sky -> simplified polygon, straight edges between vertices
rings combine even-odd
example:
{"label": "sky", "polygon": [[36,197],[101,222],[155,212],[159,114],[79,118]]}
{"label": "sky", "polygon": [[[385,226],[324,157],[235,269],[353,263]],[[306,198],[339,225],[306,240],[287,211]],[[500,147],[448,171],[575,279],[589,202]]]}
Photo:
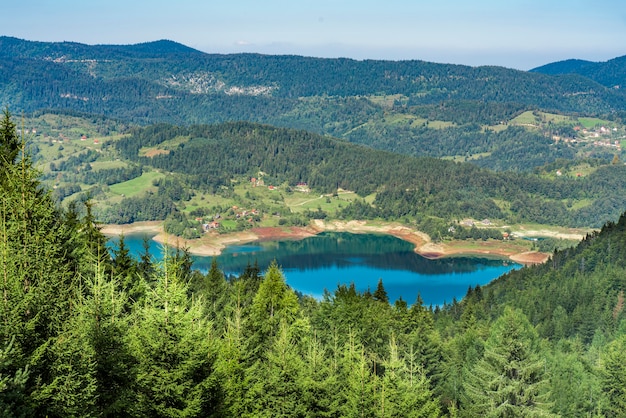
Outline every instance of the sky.
{"label": "sky", "polygon": [[496,65],[523,70],[570,58],[600,61],[626,55],[626,2],[621,0],[305,0],[13,0],[2,4],[0,16],[0,35],[36,41],[70,41],[88,44],[131,44],[164,39],[172,40],[208,53],[256,52],[266,54],[289,54],[320,57],[344,57],[357,59],[416,60],[476,66]]}

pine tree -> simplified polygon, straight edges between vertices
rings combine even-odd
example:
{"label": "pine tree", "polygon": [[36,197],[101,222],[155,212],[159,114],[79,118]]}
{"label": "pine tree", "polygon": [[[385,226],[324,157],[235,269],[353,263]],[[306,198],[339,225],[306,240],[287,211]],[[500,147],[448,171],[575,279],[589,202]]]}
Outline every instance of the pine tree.
{"label": "pine tree", "polygon": [[[50,382],[53,372],[48,351],[63,328],[80,288],[76,268],[81,262],[76,258],[80,252],[76,250],[76,241],[72,239],[72,228],[64,222],[66,218],[56,207],[49,194],[41,189],[38,179],[39,174],[33,169],[29,156],[22,152],[16,160],[4,159],[0,166],[2,177],[0,193],[0,281],[2,288],[2,300],[0,307],[0,344],[4,345],[14,338],[13,374],[29,364],[29,381],[27,387],[28,396]],[[8,111],[3,122],[1,143],[5,145],[14,143],[15,134],[6,131]],[[45,415],[46,405],[33,400],[34,414]],[[8,154],[13,155],[12,145]]]}
{"label": "pine tree", "polygon": [[77,234],[85,249],[86,259],[92,262],[83,263],[84,275],[93,275],[97,273],[88,269],[94,266],[98,266],[106,275],[110,275],[112,272],[111,256],[107,247],[107,237],[101,231],[101,227],[98,223],[93,213],[93,202],[88,200],[84,202],[85,214],[81,220]]}
{"label": "pine tree", "polygon": [[252,303],[248,325],[248,330],[250,337],[248,344],[250,354],[255,358],[260,358],[261,354],[271,345],[271,341],[278,333],[280,324],[284,321],[288,326],[294,323],[300,316],[300,312],[297,297],[293,291],[287,285],[278,264],[274,260],[269,267],[261,283]]}
{"label": "pine tree", "polygon": [[[170,263],[172,259],[166,256],[164,265],[157,270],[153,289],[147,293],[144,303],[135,305],[131,318],[131,324],[127,335],[130,351],[136,363],[135,374],[136,397],[132,415],[160,417],[185,416],[205,416],[217,406],[217,390],[213,373],[214,359],[217,352],[217,346],[211,334],[211,324],[203,318],[202,301],[196,300],[190,301],[186,284],[179,275],[178,265]],[[185,275],[185,266],[181,272]]]}
{"label": "pine tree", "polygon": [[430,389],[428,380],[421,370],[414,370],[410,373],[404,361],[400,357],[394,336],[389,341],[389,356],[384,363],[385,371],[381,383],[379,409],[379,417],[436,417],[440,415],[439,402]]}
{"label": "pine tree", "polygon": [[153,260],[150,251],[150,238],[146,236],[143,237],[142,246],[143,250],[139,256],[139,260],[137,268],[140,275],[147,283],[156,276],[154,274],[155,270]]}
{"label": "pine tree", "polygon": [[601,360],[601,382],[604,396],[608,403],[604,409],[607,416],[612,417],[618,417],[623,415],[626,410],[626,335],[622,335],[606,347],[606,351]]}
{"label": "pine tree", "polygon": [[77,296],[75,305],[59,336],[54,341],[49,352],[53,358],[51,380],[33,395],[46,406],[46,414],[53,416],[121,416],[129,409],[131,394],[131,360],[124,339],[127,329],[127,322],[124,316],[125,296],[117,290],[117,284],[106,277],[100,265],[95,265],[95,276],[85,278],[81,291]]}
{"label": "pine tree", "polygon": [[112,270],[114,277],[123,279],[128,276],[133,276],[136,272],[136,267],[134,259],[130,256],[130,251],[126,244],[124,235],[122,233],[119,237],[116,247],[112,251],[113,260],[112,261],[113,266]]}
{"label": "pine tree", "polygon": [[246,357],[243,336],[241,309],[237,304],[231,317],[226,321],[226,328],[215,366],[222,392],[217,409],[217,416],[232,417],[241,417],[245,410],[245,396],[247,388],[246,379],[246,369],[244,363]]}
{"label": "pine tree", "polygon": [[304,367],[301,385],[303,388],[303,401],[305,405],[306,412],[305,416],[313,418],[320,417],[320,418],[336,416],[339,404],[339,399],[336,389],[338,385],[337,375],[333,369],[332,364],[332,359],[328,357],[328,354],[323,344],[314,336],[310,336],[306,341],[306,351],[304,355]]}
{"label": "pine tree", "polygon": [[376,290],[373,295],[374,300],[387,304],[389,304],[389,300],[388,295],[384,287],[383,282],[381,277],[378,282]]}
{"label": "pine tree", "polygon": [[338,380],[339,384],[338,389],[342,398],[340,403],[339,416],[352,418],[362,418],[375,416],[378,411],[376,400],[376,393],[377,377],[372,374],[372,363],[367,357],[364,349],[362,345],[355,341],[353,334],[350,334],[347,342],[344,348],[343,358],[341,360]]}
{"label": "pine tree", "polygon": [[0,416],[27,417],[32,415],[32,411],[28,408],[27,403],[26,385],[29,373],[28,365],[21,369],[16,370],[13,366],[13,361],[15,353],[15,348],[14,344],[15,338],[11,338],[4,348],[0,349]]}
{"label": "pine tree", "polygon": [[3,111],[3,116],[0,122],[0,166],[9,166],[14,165],[21,149],[21,141],[16,131],[16,125],[12,122],[10,113],[7,107]]}
{"label": "pine tree", "polygon": [[223,321],[224,312],[228,299],[228,286],[224,275],[218,266],[217,259],[213,258],[210,269],[206,275],[202,277],[204,286],[200,294],[204,295],[207,305],[207,310],[209,314],[209,319],[213,321],[217,329],[223,329],[224,322]]}
{"label": "pine tree", "polygon": [[558,342],[547,361],[548,373],[550,377],[551,396],[554,401],[553,411],[564,417],[585,416],[593,416],[596,411],[601,391],[599,373],[589,373],[591,366],[585,356],[586,349],[579,340],[563,340]]}
{"label": "pine tree", "polygon": [[249,382],[252,387],[247,395],[248,399],[247,404],[252,417],[304,417],[306,412],[306,405],[304,401],[302,376],[304,371],[304,365],[298,347],[298,331],[293,329],[282,319],[277,333],[271,345],[264,354],[263,361],[258,361],[248,370]]}
{"label": "pine tree", "polygon": [[538,337],[535,330],[521,311],[506,308],[501,317],[493,323],[483,356],[473,367],[465,385],[466,397],[462,410],[468,416],[475,416],[481,414],[491,417],[530,416],[550,416],[549,391],[548,382],[545,370],[544,359],[540,358],[537,345]]}
{"label": "pine tree", "polygon": [[145,295],[147,285],[145,280],[139,272],[138,264],[131,255],[129,249],[126,244],[124,235],[120,235],[117,245],[112,251],[112,275],[120,284],[120,288],[127,296],[127,304],[126,309],[130,310],[132,303],[141,300]]}

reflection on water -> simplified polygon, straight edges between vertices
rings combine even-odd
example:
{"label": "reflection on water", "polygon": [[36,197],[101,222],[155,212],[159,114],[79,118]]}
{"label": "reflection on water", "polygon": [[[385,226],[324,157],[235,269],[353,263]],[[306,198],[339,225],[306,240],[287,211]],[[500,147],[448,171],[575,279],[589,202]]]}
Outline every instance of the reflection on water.
{"label": "reflection on water", "polygon": [[[361,234],[327,232],[307,239],[288,241],[259,242],[243,245],[229,246],[217,259],[218,265],[228,275],[239,275],[247,266],[257,262],[263,272],[272,260],[277,260],[283,270],[288,284],[302,293],[322,297],[325,288],[331,292],[340,284],[354,283],[358,291],[375,290],[379,279],[382,279],[391,301],[400,297],[412,304],[419,292],[426,304],[442,304],[464,296],[469,286],[482,285],[519,266],[503,260],[462,257],[429,260],[414,253],[412,244],[389,235]],[[142,250],[142,237],[128,236],[124,239],[133,253],[138,255]],[[209,269],[213,257],[194,256],[194,268],[204,271]],[[151,240],[151,253],[157,258],[162,257],[162,250],[158,244]]]}

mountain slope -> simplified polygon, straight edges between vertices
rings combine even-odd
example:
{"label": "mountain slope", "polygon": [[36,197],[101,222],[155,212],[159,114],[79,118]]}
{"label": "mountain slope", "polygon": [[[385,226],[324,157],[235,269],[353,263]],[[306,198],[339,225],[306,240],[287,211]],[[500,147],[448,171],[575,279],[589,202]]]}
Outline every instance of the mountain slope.
{"label": "mountain slope", "polygon": [[[545,336],[558,338],[578,336],[588,343],[598,334],[609,335],[616,331],[621,321],[626,318],[622,303],[626,286],[626,215],[622,215],[617,223],[610,222],[605,225],[600,232],[590,235],[575,248],[555,252],[551,260],[541,265],[512,272],[496,280],[487,286],[486,290],[490,293],[490,303],[496,303],[502,306],[513,306],[521,308]],[[555,319],[556,310],[563,313],[559,318]]]}
{"label": "mountain slope", "polygon": [[585,178],[556,178],[552,180],[533,175],[521,175],[517,173],[495,173],[472,165],[430,158],[416,158],[372,149],[303,131],[242,122],[182,127],[161,124],[135,130],[131,135],[116,142],[115,146],[124,159],[163,172],[178,173],[184,177],[191,190],[212,191],[228,188],[232,179],[248,179],[263,171],[276,184],[288,184],[295,188],[298,183],[305,183],[318,192],[332,194],[339,188],[354,191],[363,197],[376,192],[376,198],[367,216],[393,219],[435,217],[447,220],[460,219],[464,217],[502,219],[512,222],[529,222],[575,226],[599,226],[607,220],[617,218],[626,206],[626,185],[622,180],[626,173],[626,165],[603,166]]}
{"label": "mountain slope", "polygon": [[530,72],[554,75],[577,74],[588,78],[610,88],[622,88],[626,87],[626,56],[622,56],[603,62],[595,62],[579,60],[569,60],[549,64],[530,70]]}
{"label": "mountain slope", "polygon": [[[18,110],[30,111],[51,105],[121,117],[138,117],[130,111],[138,100],[146,107],[159,107],[158,101],[167,98],[168,106],[187,111],[185,104],[190,97],[203,104],[202,96],[217,94],[256,96],[269,96],[283,99],[318,96],[404,95],[415,103],[435,103],[453,99],[503,103],[512,102],[543,108],[580,112],[608,112],[626,107],[626,97],[620,92],[609,89],[588,79],[574,75],[556,77],[495,67],[470,67],[458,65],[437,64],[420,61],[359,61],[348,59],[326,59],[291,56],[266,56],[253,54],[216,55],[202,53],[168,41],[162,41],[131,46],[96,45],[90,46],[73,43],[48,43],[23,41],[4,37],[0,39],[0,57],[23,65],[47,63],[46,71],[56,81],[55,88],[37,79],[33,71],[10,72],[7,66],[0,68],[0,99]],[[153,87],[141,95],[135,95],[121,107],[113,108],[102,103],[113,98],[102,83],[106,80],[130,80],[142,80]],[[17,99],[11,97],[6,91],[23,89],[29,86],[43,93],[34,97],[30,95]],[[62,76],[69,67],[90,81],[75,87],[72,80]],[[57,100],[69,91],[82,98],[84,103]],[[213,122],[209,111],[200,122]],[[156,122],[154,117],[146,116],[143,120]],[[120,90],[113,97],[127,96]],[[47,101],[43,100],[44,95],[51,98]]]}
{"label": "mountain slope", "polygon": [[[559,159],[594,158],[609,161],[622,150],[553,139],[558,138],[577,139],[578,115],[604,116],[595,123],[619,130],[609,138],[613,147],[621,138],[619,116],[626,107],[626,94],[623,90],[608,88],[579,74],[551,75],[524,72],[498,67],[474,67],[430,63],[422,61],[387,61],[313,58],[294,56],[269,56],[254,54],[221,55],[204,53],[174,42],[165,40],[135,45],[86,45],[68,42],[58,43],[32,42],[0,36],[0,105],[9,107],[14,113],[51,109],[101,115],[138,124],[165,122],[182,125],[229,122],[242,120],[311,131],[379,149],[416,156],[451,157],[496,170],[530,171]],[[548,109],[576,116],[546,118],[538,114],[521,122],[508,123],[525,112]]]}
{"label": "mountain slope", "polygon": [[152,58],[172,54],[202,54],[201,52],[171,40],[161,40],[130,45],[90,45],[73,42],[51,42],[27,41],[12,37],[0,37],[0,57],[5,58],[16,58],[16,57],[37,59],[58,60],[104,59],[115,55],[140,58]]}
{"label": "mountain slope", "polygon": [[535,72],[549,75],[572,74],[579,73],[580,75],[581,70],[587,67],[593,66],[597,63],[590,61],[575,59],[566,60],[550,63],[530,70],[530,72]]}

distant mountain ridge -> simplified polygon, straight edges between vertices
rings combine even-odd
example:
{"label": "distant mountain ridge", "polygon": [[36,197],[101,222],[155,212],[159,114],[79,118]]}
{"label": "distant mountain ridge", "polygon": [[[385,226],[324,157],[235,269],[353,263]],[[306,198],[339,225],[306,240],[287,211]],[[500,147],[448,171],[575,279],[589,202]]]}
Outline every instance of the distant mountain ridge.
{"label": "distant mountain ridge", "polygon": [[[231,54],[208,54],[172,41],[164,40],[133,45],[87,45],[70,42],[35,42],[0,36],[0,107],[8,106],[14,114],[34,112],[43,109],[99,115],[136,124],[169,123],[184,125],[247,121],[309,131],[384,150],[416,156],[451,157],[493,169],[529,171],[558,159],[572,160],[576,155],[571,143],[552,141],[563,130],[557,125],[540,128],[541,118],[538,113],[522,125],[508,127],[507,123],[528,110],[567,114],[566,123],[577,123],[568,117],[591,116],[613,121],[626,120],[626,92],[579,74],[551,75],[492,66],[474,67],[417,61],[356,60],[343,58],[325,59],[289,55]],[[586,156],[605,160],[614,156],[592,149]],[[570,67],[585,68],[586,63],[573,63]],[[614,60],[615,72],[620,69],[620,60]]]}
{"label": "distant mountain ridge", "polygon": [[202,52],[170,40],[160,40],[142,43],[126,45],[90,45],[74,42],[51,42],[27,41],[12,37],[2,36],[0,40],[0,58],[13,58],[56,59],[64,57],[68,59],[75,59],[105,58],[113,54],[119,54],[138,57],[157,57],[166,54],[191,54],[195,53],[202,54]]}
{"label": "distant mountain ridge", "polygon": [[596,62],[573,59],[551,63],[530,70],[530,72],[539,73],[550,75],[568,75],[575,74],[580,75],[595,81],[609,88],[622,88],[626,87],[626,56],[620,56],[604,62]]}
{"label": "distant mountain ridge", "polygon": [[[415,104],[438,103],[449,100],[471,100],[502,103],[517,103],[533,107],[571,112],[604,113],[626,109],[626,95],[579,75],[552,76],[497,67],[473,67],[414,61],[388,61],[310,58],[297,56],[273,56],[253,54],[207,54],[171,41],[159,41],[133,45],[87,45],[69,42],[55,43],[27,41],[0,36],[0,102],[18,110],[32,111],[41,108],[64,108],[150,122],[210,122],[227,120],[209,112],[187,117],[186,103],[203,106],[202,95],[258,96],[287,99],[326,96],[340,97],[402,94]],[[247,119],[239,108],[228,119]],[[164,112],[162,99],[169,99],[166,108],[172,112]],[[282,100],[281,107],[290,106]],[[143,109],[138,116],[137,108]]]}

